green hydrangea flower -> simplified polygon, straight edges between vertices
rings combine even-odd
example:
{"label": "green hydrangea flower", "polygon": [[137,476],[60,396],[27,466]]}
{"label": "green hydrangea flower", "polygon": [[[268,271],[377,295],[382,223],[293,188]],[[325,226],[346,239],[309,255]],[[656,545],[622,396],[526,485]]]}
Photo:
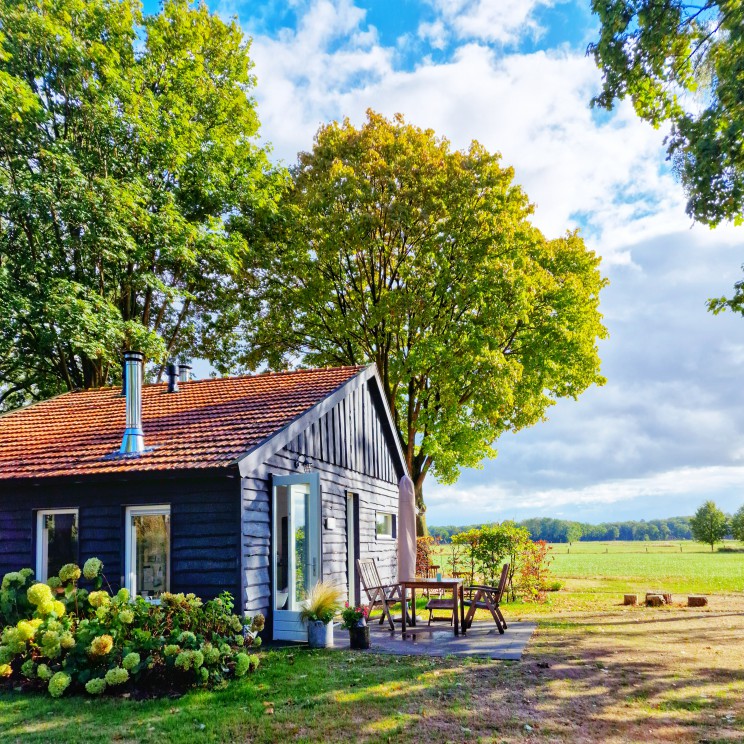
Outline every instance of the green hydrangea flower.
{"label": "green hydrangea flower", "polygon": [[55,611],[55,601],[48,599],[38,604],[37,609],[38,614],[45,617],[49,615]]}
{"label": "green hydrangea flower", "polygon": [[129,601],[130,597],[129,591],[125,588],[122,588],[117,592],[116,597],[117,601],[121,603],[125,603]]}
{"label": "green hydrangea flower", "polygon": [[243,626],[240,618],[235,615],[231,615],[229,620],[229,624],[233,632],[237,633],[242,631]]}
{"label": "green hydrangea flower", "polygon": [[85,684],[85,688],[88,693],[92,695],[100,695],[105,691],[107,684],[105,678],[95,678],[90,680]]}
{"label": "green hydrangea flower", "polygon": [[123,658],[122,665],[126,670],[130,671],[139,664],[141,659],[139,654],[135,652],[131,652]]}
{"label": "green hydrangea flower", "polygon": [[83,574],[87,580],[93,580],[98,577],[102,570],[104,564],[98,558],[92,557],[86,561],[83,567]]}
{"label": "green hydrangea flower", "polygon": [[16,652],[12,651],[7,645],[0,645],[0,664],[6,664],[10,662],[16,656]]}
{"label": "green hydrangea flower", "polygon": [[265,624],[265,617],[260,613],[253,617],[250,628],[252,632],[257,633],[261,632],[264,628]]}
{"label": "green hydrangea flower", "polygon": [[199,681],[203,684],[207,684],[209,677],[209,672],[207,668],[202,666],[198,671]]}
{"label": "green hydrangea flower", "polygon": [[71,683],[71,677],[67,674],[65,672],[59,671],[52,676],[49,682],[48,689],[51,696],[56,698],[61,697],[64,692]]}
{"label": "green hydrangea flower", "polygon": [[252,647],[256,648],[260,647],[262,643],[262,640],[260,636],[256,636],[253,640]]}
{"label": "green hydrangea flower", "polygon": [[64,583],[71,581],[77,581],[81,576],[81,569],[75,564],[71,563],[63,566],[58,573],[60,580]]}
{"label": "green hydrangea flower", "polygon": [[52,590],[46,583],[37,583],[28,588],[27,594],[27,598],[29,602],[37,606],[45,602],[51,602],[52,598]]}
{"label": "green hydrangea flower", "polygon": [[233,637],[233,641],[236,646],[243,646],[245,643],[245,637],[241,634],[235,634]]}
{"label": "green hydrangea flower", "polygon": [[38,665],[37,671],[37,675],[40,679],[45,680],[49,680],[52,676],[52,672],[47,664],[42,663]]}
{"label": "green hydrangea flower", "polygon": [[248,655],[242,652],[235,655],[235,677],[242,677],[249,671],[250,667],[250,659]]}
{"label": "green hydrangea flower", "polygon": [[122,623],[127,624],[131,624],[134,620],[134,615],[133,611],[129,609],[124,609],[119,614],[119,619]]}
{"label": "green hydrangea flower", "polygon": [[0,677],[10,677],[12,673],[12,668],[9,664],[0,664]]}
{"label": "green hydrangea flower", "polygon": [[88,596],[88,601],[90,605],[96,608],[99,608],[109,604],[111,600],[110,596],[107,592],[103,591],[92,591]]}
{"label": "green hydrangea flower", "polygon": [[174,644],[164,646],[164,656],[173,656],[179,653],[180,647]]}
{"label": "green hydrangea flower", "polygon": [[211,643],[207,642],[200,647],[204,657],[204,663],[210,666],[219,663],[220,659],[220,652],[218,648],[214,647]]}
{"label": "green hydrangea flower", "polygon": [[58,576],[53,576],[48,579],[46,583],[50,588],[55,590],[60,587],[61,587],[62,583]]}
{"label": "green hydrangea flower", "polygon": [[36,632],[36,627],[28,621],[22,620],[18,622],[16,627],[20,637],[25,641],[31,640],[34,636]]}
{"label": "green hydrangea flower", "polygon": [[182,647],[187,647],[196,645],[197,641],[195,634],[191,632],[187,631],[183,631],[177,639]]}
{"label": "green hydrangea flower", "polygon": [[7,627],[2,635],[2,641],[4,646],[8,648],[13,655],[24,652],[26,648],[26,641],[22,636],[17,627]]}
{"label": "green hydrangea flower", "polygon": [[32,659],[28,659],[21,667],[21,672],[27,679],[32,679],[36,677],[36,664]]}
{"label": "green hydrangea flower", "polygon": [[116,686],[125,683],[129,678],[129,671],[121,667],[115,667],[107,671],[105,677],[105,682],[110,686]]}
{"label": "green hydrangea flower", "polygon": [[76,643],[74,636],[69,632],[65,632],[60,638],[60,644],[62,648],[68,650],[74,647]]}
{"label": "green hydrangea flower", "polygon": [[4,590],[11,588],[11,586],[15,585],[20,588],[25,583],[25,579],[21,572],[10,572],[4,575],[0,588]]}
{"label": "green hydrangea flower", "polygon": [[103,635],[94,638],[89,648],[89,653],[94,656],[105,656],[113,649],[113,638],[109,635]]}
{"label": "green hydrangea flower", "polygon": [[34,577],[34,571],[30,568],[24,568],[19,571],[19,572],[21,576],[25,579],[31,578]]}

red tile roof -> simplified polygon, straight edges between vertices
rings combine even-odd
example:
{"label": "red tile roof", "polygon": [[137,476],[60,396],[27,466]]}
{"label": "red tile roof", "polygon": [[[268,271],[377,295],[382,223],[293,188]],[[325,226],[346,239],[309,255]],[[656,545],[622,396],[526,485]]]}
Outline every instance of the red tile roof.
{"label": "red tile roof", "polygon": [[167,384],[146,385],[143,389],[143,426],[146,447],[155,448],[135,458],[109,458],[119,449],[125,425],[125,401],[119,388],[104,388],[64,394],[0,417],[0,479],[27,478],[203,468],[229,465],[247,451],[310,409],[360,372],[364,367],[344,367],[195,381],[179,384],[179,393],[167,394]]}

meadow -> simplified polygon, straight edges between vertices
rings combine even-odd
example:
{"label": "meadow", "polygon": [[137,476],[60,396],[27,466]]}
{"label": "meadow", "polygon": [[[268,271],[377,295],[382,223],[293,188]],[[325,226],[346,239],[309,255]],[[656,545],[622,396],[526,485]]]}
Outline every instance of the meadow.
{"label": "meadow", "polygon": [[[511,603],[503,607],[508,620],[536,620],[538,627],[520,662],[496,662],[485,659],[402,657],[289,647],[263,651],[260,669],[219,692],[193,691],[177,699],[139,701],[108,696],[95,702],[82,697],[56,699],[19,692],[0,694],[0,742],[189,742],[380,742],[405,738],[430,742],[557,742],[577,744],[601,741],[613,744],[642,741],[687,743],[743,741],[744,729],[744,552],[715,552],[694,543],[628,543],[554,545],[553,569],[564,588],[549,594],[545,604]],[[658,588],[675,592],[674,605],[660,608],[622,606],[622,594]],[[708,608],[686,608],[686,593],[709,594]]]}

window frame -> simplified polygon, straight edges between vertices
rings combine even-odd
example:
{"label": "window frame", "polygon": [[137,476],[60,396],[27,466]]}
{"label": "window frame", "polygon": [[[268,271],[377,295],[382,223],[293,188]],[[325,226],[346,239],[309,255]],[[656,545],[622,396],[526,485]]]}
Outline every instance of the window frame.
{"label": "window frame", "polygon": [[[139,516],[167,515],[169,519],[168,528],[168,549],[166,579],[166,592],[170,592],[172,568],[171,561],[172,548],[171,541],[171,521],[172,516],[170,504],[157,504],[155,505],[142,505],[126,506],[125,511],[124,562],[124,587],[129,591],[131,599],[135,599],[137,595],[136,584],[136,554],[133,543],[132,518]],[[142,597],[147,601],[153,604],[160,604],[160,598]]]}
{"label": "window frame", "polygon": [[[389,541],[393,541],[397,539],[397,515],[393,512],[381,510],[376,510],[375,515],[375,534],[377,540]],[[379,516],[389,517],[389,523],[390,527],[389,532],[387,531],[380,534],[377,530]]]}
{"label": "window frame", "polygon": [[78,563],[80,552],[80,524],[79,509],[75,507],[67,508],[54,508],[38,509],[36,512],[36,523],[35,578],[41,582],[45,582],[49,579],[48,572],[48,544],[42,538],[42,534],[44,529],[43,525],[45,517],[54,515],[73,514],[75,515],[78,532],[78,539],[77,554],[73,562]]}

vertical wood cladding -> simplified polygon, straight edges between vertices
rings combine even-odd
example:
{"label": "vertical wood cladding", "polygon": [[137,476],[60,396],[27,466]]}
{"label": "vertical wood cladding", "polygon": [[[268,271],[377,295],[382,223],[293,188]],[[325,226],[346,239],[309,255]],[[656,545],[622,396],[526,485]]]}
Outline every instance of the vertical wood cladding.
{"label": "vertical wood cladding", "polygon": [[25,487],[1,484],[0,492],[0,576],[9,571],[35,566],[35,543],[36,511],[40,509],[78,508],[79,562],[94,556],[103,560],[106,578],[114,589],[120,587],[124,572],[124,531],[126,506],[169,503],[171,510],[171,592],[192,592],[207,600],[226,590],[239,597],[240,560],[239,499],[239,481],[237,477],[228,478],[226,473],[207,477],[191,473],[185,479],[158,475],[124,481],[68,482],[54,481]]}
{"label": "vertical wood cladding", "polygon": [[[381,401],[364,385],[343,399],[332,409],[259,467],[250,477],[243,478],[243,546],[245,609],[249,614],[269,611],[271,588],[270,578],[271,550],[270,493],[272,475],[291,475],[302,471],[297,464],[299,455],[307,456],[310,469],[321,474],[323,578],[348,590],[347,563],[346,494],[351,492],[359,495],[359,558],[375,557],[383,581],[397,580],[396,540],[377,538],[375,524],[377,510],[397,514],[399,472],[391,452],[390,434],[382,417]],[[329,531],[325,525],[328,517],[335,517],[335,528]]]}

